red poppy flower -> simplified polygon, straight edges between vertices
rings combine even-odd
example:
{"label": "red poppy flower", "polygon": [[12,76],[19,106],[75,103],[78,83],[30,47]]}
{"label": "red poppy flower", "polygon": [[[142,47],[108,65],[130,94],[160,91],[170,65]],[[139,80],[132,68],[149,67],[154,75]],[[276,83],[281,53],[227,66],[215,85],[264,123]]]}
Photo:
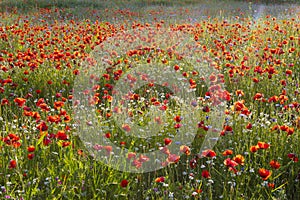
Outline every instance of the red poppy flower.
{"label": "red poppy flower", "polygon": [[127,187],[129,182],[127,182],[129,181],[125,179],[121,181],[120,186],[124,188],[125,187]]}
{"label": "red poppy flower", "polygon": [[295,162],[298,162],[299,160],[297,156],[295,156],[297,155],[293,153],[289,153],[288,156],[289,158]]}
{"label": "red poppy flower", "polygon": [[60,101],[56,101],[55,103],[54,101],[54,108],[58,110],[62,107],[64,106],[64,102]]}
{"label": "red poppy flower", "polygon": [[8,145],[10,145],[16,148],[20,147],[21,145],[20,141],[19,143],[20,137],[13,133],[11,133],[9,134],[1,140],[3,140],[3,142],[4,142]]}
{"label": "red poppy flower", "polygon": [[279,99],[279,97],[275,95],[275,96],[270,97],[268,100],[268,102],[277,102]]}
{"label": "red poppy flower", "polygon": [[293,127],[289,127],[287,131],[286,130],[287,134],[288,135],[292,135],[294,132],[294,128]]}
{"label": "red poppy flower", "polygon": [[71,117],[69,115],[65,115],[63,119],[65,123],[66,122],[67,123],[71,121]]}
{"label": "red poppy flower", "polygon": [[182,127],[182,124],[175,124],[174,127],[176,129],[180,129],[178,128]]}
{"label": "red poppy flower", "polygon": [[272,168],[276,169],[280,168],[280,163],[279,162],[275,160],[271,160],[270,163],[269,163]]}
{"label": "red poppy flower", "polygon": [[105,133],[105,137],[108,138],[112,137],[110,136],[112,135],[108,132],[109,133]]}
{"label": "red poppy flower", "polygon": [[241,90],[236,90],[236,92],[235,92],[237,96],[244,96],[244,92]]}
{"label": "red poppy flower", "polygon": [[126,142],[125,141],[121,141],[120,144],[120,146],[125,146],[126,144]]}
{"label": "red poppy flower", "polygon": [[232,171],[236,173],[237,171],[238,170],[234,167],[239,165],[238,164],[238,163],[234,161],[229,158],[228,157],[225,161],[224,159],[224,165],[228,167],[230,171]]}
{"label": "red poppy flower", "polygon": [[169,138],[165,138],[164,141],[165,145],[168,145],[172,143],[172,140]]}
{"label": "red poppy flower", "polygon": [[12,169],[17,167],[17,163],[16,160],[11,160],[9,164],[9,168]]}
{"label": "red poppy flower", "polygon": [[286,70],[286,75],[291,75],[292,74],[292,70]]}
{"label": "red poppy flower", "polygon": [[123,124],[122,127],[123,130],[127,132],[130,132],[131,128],[128,124]]}
{"label": "red poppy flower", "polygon": [[136,157],[136,153],[132,152],[129,152],[127,156],[127,159],[131,160],[129,159],[134,158]]}
{"label": "red poppy flower", "polygon": [[190,160],[189,164],[192,169],[195,169],[197,166],[197,160],[194,158]]}
{"label": "red poppy flower", "polygon": [[175,65],[174,68],[175,71],[177,71],[181,68],[177,65]]}
{"label": "red poppy flower", "polygon": [[184,145],[183,145],[181,146],[180,147],[180,152],[182,152],[186,154],[186,155],[190,155],[191,153],[190,148],[188,146]]}
{"label": "red poppy flower", "polygon": [[209,171],[205,170],[203,170],[201,175],[202,175],[203,178],[211,178]]}
{"label": "red poppy flower", "polygon": [[38,105],[40,106],[39,107],[44,111],[49,111],[50,109],[46,103],[42,103]]}
{"label": "red poppy flower", "polygon": [[260,149],[265,149],[269,148],[270,145],[268,143],[262,142],[259,141],[257,144]]}
{"label": "red poppy flower", "polygon": [[252,153],[256,152],[259,148],[259,146],[257,145],[253,146],[252,147],[251,145],[250,150]]}
{"label": "red poppy flower", "polygon": [[234,129],[230,126],[224,126],[224,131],[227,132],[232,132],[233,130]]}
{"label": "red poppy flower", "polygon": [[263,94],[261,93],[256,93],[254,97],[253,98],[254,100],[258,100],[262,98],[263,96]]}
{"label": "red poppy flower", "polygon": [[232,155],[233,153],[233,151],[231,150],[226,150],[221,154],[224,156]]}
{"label": "red poppy flower", "polygon": [[273,183],[268,183],[268,187],[272,189],[276,188],[275,187],[275,184]]}
{"label": "red poppy flower", "polygon": [[4,97],[1,101],[1,105],[9,105],[9,100],[5,98]]}
{"label": "red poppy flower", "polygon": [[132,161],[132,166],[135,166],[138,170],[142,165],[143,163],[139,161],[136,159]]}
{"label": "red poppy flower", "polygon": [[141,154],[139,158],[139,161],[142,162],[146,162],[150,160],[150,158],[146,156]]}
{"label": "red poppy flower", "polygon": [[34,154],[28,154],[27,157],[30,161],[31,160],[34,158]]}
{"label": "red poppy flower", "polygon": [[252,125],[253,124],[249,123],[246,125],[246,129],[252,129]]}
{"label": "red poppy flower", "polygon": [[26,99],[22,98],[16,98],[15,97],[14,102],[18,104],[19,107],[21,107],[26,103]]}
{"label": "red poppy flower", "polygon": [[243,158],[245,157],[239,154],[237,155],[233,158],[233,162],[234,161],[239,164],[242,165],[244,165],[245,158]]}
{"label": "red poppy flower", "polygon": [[176,122],[180,122],[182,119],[182,117],[180,116],[175,116],[174,119]]}
{"label": "red poppy flower", "polygon": [[165,181],[165,177],[161,176],[163,177],[159,177],[155,179],[156,184],[157,183],[160,183]]}
{"label": "red poppy flower", "polygon": [[56,135],[56,138],[60,140],[67,140],[68,139],[68,135],[63,131],[58,131]]}
{"label": "red poppy flower", "polygon": [[266,170],[268,169],[260,168],[259,170],[259,174],[263,180],[266,180],[272,175],[272,171]]}
{"label": "red poppy flower", "polygon": [[69,141],[65,141],[63,142],[62,143],[62,147],[66,147],[70,145],[72,143]]}
{"label": "red poppy flower", "polygon": [[47,146],[52,142],[50,138],[46,137],[43,139],[43,145],[46,146]]}
{"label": "red poppy flower", "polygon": [[169,154],[168,159],[167,157],[167,162],[170,163],[177,163],[179,161],[180,157],[179,155],[173,154]]}
{"label": "red poppy flower", "polygon": [[208,106],[204,106],[206,107],[203,107],[202,111],[205,112],[210,112],[210,108]]}
{"label": "red poppy flower", "polygon": [[216,155],[216,153],[212,150],[208,149],[208,150],[203,151],[201,155],[201,156],[206,157],[215,157]]}
{"label": "red poppy flower", "polygon": [[170,153],[170,150],[166,147],[168,146],[163,146],[165,147],[160,147],[159,150],[163,153],[167,155],[171,154]]}
{"label": "red poppy flower", "polygon": [[30,152],[34,152],[35,151],[35,147],[32,145],[31,145],[27,147],[27,151]]}

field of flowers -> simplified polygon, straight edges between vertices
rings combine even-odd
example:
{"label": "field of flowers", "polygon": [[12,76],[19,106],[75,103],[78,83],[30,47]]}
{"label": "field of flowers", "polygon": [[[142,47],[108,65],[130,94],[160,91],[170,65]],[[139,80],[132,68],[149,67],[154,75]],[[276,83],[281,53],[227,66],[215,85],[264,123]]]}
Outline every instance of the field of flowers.
{"label": "field of flowers", "polygon": [[[241,199],[300,199],[300,86],[300,5],[287,6],[279,5],[275,6],[255,5],[249,3],[215,4],[197,4],[193,1],[176,5],[162,6],[164,1],[137,1],[129,5],[121,0],[114,4],[107,1],[100,5],[95,0],[86,7],[74,0],[74,7],[65,7],[70,4],[38,4],[31,0],[30,9],[20,3],[5,3],[1,1],[0,30],[0,199]],[[196,93],[196,99],[191,103],[197,112],[194,137],[191,143],[181,143],[175,135],[186,130],[189,113],[176,100],[174,91],[157,84],[141,75],[146,84],[127,94],[125,111],[122,107],[124,101],[113,108],[118,80],[126,80],[131,88],[138,79],[127,72],[134,69],[137,63],[146,66],[161,66],[163,70],[168,68],[188,84],[187,93],[190,89]],[[81,123],[92,127],[91,121],[78,120],[78,111],[81,107],[76,91],[87,96],[88,104],[93,106],[92,112],[97,116],[96,121],[109,129],[100,128],[96,135],[86,134],[94,140],[101,137],[119,147],[114,149],[111,145],[94,145],[91,149],[104,155],[99,160],[79,135]],[[144,155],[149,151],[158,150],[165,156],[165,160],[160,160],[161,169],[135,172],[121,169],[127,163],[120,163],[116,166],[107,165],[104,160],[113,159],[117,151],[129,149],[126,159],[133,169],[142,169],[148,163],[157,162]],[[162,132],[145,139],[133,134],[128,136],[133,127],[129,124],[110,119],[123,119],[114,116],[126,111],[126,116],[141,128],[152,120],[147,113],[153,107],[164,114],[153,119],[153,131],[161,124],[165,124]],[[93,58],[101,46],[108,56],[103,65],[104,73],[99,74],[87,72],[100,62]],[[188,43],[179,54],[175,47],[166,45],[177,34],[183,35]],[[200,148],[209,132],[215,132],[219,137],[214,146],[201,152]],[[213,111],[217,104],[222,104],[224,119],[219,130],[213,126],[216,120]],[[157,46],[139,46],[127,50],[128,39],[133,41],[137,38],[150,44],[155,37]],[[212,72],[204,76],[189,63],[193,58],[202,63]],[[126,53],[119,56],[115,49],[120,45]],[[90,90],[81,87],[83,82],[92,84]],[[120,41],[114,46],[104,45],[108,41]]]}

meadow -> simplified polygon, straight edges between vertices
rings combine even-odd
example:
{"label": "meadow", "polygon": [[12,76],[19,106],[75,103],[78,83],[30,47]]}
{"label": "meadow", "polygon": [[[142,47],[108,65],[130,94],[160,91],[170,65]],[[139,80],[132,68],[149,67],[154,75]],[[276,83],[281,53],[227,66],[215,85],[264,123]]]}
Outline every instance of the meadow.
{"label": "meadow", "polygon": [[[136,0],[98,1],[92,0],[38,1],[0,0],[0,199],[227,199],[300,199],[300,88],[300,5],[295,1],[269,1],[265,4],[259,1],[152,0]],[[189,100],[188,94],[194,94],[188,103],[177,100],[176,93]],[[145,156],[150,152],[161,152],[160,157]],[[142,71],[133,74],[134,68]],[[144,74],[148,71],[153,80]],[[117,159],[124,154],[122,162]],[[142,136],[140,129],[146,130]],[[126,93],[120,96],[118,91]],[[201,148],[208,141],[206,148]],[[151,128],[146,131],[147,124]]]}

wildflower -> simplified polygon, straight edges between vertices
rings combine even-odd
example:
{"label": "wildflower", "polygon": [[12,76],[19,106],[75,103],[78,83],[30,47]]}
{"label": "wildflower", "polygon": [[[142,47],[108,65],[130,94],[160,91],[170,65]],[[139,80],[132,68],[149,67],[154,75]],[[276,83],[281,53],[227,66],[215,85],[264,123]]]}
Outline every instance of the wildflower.
{"label": "wildflower", "polygon": [[257,145],[253,146],[252,147],[251,145],[250,150],[252,153],[256,152],[259,148],[259,146]]}
{"label": "wildflower", "polygon": [[292,70],[286,70],[286,75],[289,76],[287,75],[292,75]]}
{"label": "wildflower", "polygon": [[292,135],[294,132],[294,128],[293,127],[289,127],[287,131],[286,130],[287,134],[288,135]]}
{"label": "wildflower", "polygon": [[260,142],[260,140],[257,144],[260,149],[265,149],[269,148],[270,145],[264,142]]}
{"label": "wildflower", "polygon": [[105,149],[108,155],[111,153],[113,149],[112,146],[104,146],[103,149]]}
{"label": "wildflower", "polygon": [[6,143],[6,144],[14,147],[17,148],[21,146],[21,144],[19,140],[20,140],[20,137],[13,133],[8,134],[7,136],[2,139],[2,141]]}
{"label": "wildflower", "polygon": [[231,172],[232,170],[235,174],[237,171],[238,170],[234,167],[238,166],[238,163],[234,161],[229,158],[228,157],[225,161],[224,159],[224,165],[228,167]]}
{"label": "wildflower", "polygon": [[1,101],[1,105],[9,105],[9,100],[5,98],[4,97]]}
{"label": "wildflower", "polygon": [[34,158],[34,154],[30,153],[32,154],[28,154],[27,156],[29,160],[32,160]]}
{"label": "wildflower", "polygon": [[263,94],[261,93],[256,93],[254,97],[252,98],[255,100],[260,100],[263,96]]}
{"label": "wildflower", "polygon": [[191,153],[190,148],[188,146],[184,145],[183,145],[181,146],[180,147],[180,152],[182,152],[186,154],[186,155],[190,155]]}
{"label": "wildflower", "polygon": [[169,154],[168,159],[167,157],[167,162],[170,163],[177,163],[179,161],[180,157],[179,155],[173,154]]}
{"label": "wildflower", "polygon": [[252,125],[253,124],[249,123],[246,125],[246,129],[252,129]]}
{"label": "wildflower", "polygon": [[60,101],[56,101],[55,103],[54,101],[54,107],[57,111],[58,110],[62,107],[64,106],[64,102]]}
{"label": "wildflower", "polygon": [[196,168],[197,166],[197,160],[194,158],[190,160],[189,164],[192,169]]}
{"label": "wildflower", "polygon": [[130,132],[131,128],[128,124],[123,124],[122,127],[123,130],[127,132]]}
{"label": "wildflower", "polygon": [[271,160],[270,163],[269,163],[272,168],[276,169],[280,168],[280,163],[279,162],[275,160]]}
{"label": "wildflower", "polygon": [[156,184],[157,183],[160,183],[165,181],[165,177],[161,176],[163,177],[159,177],[155,179]]}
{"label": "wildflower", "polygon": [[41,132],[49,130],[48,129],[48,127],[44,121],[42,121],[37,125],[37,129],[41,131]]}
{"label": "wildflower", "polygon": [[239,154],[237,155],[233,158],[233,162],[234,161],[239,164],[242,165],[244,165],[245,158],[243,158],[245,157]]}
{"label": "wildflower", "polygon": [[139,158],[139,161],[142,162],[147,162],[151,159],[150,158],[146,156],[141,154]]}
{"label": "wildflower", "polygon": [[166,147],[168,146],[163,146],[165,147],[160,147],[159,150],[163,153],[167,155],[171,154],[170,153],[170,150]]}
{"label": "wildflower", "polygon": [[16,160],[11,160],[9,163],[9,169],[11,169],[16,168],[17,164]]}
{"label": "wildflower", "polygon": [[58,131],[56,135],[56,138],[60,140],[67,140],[68,139],[68,135],[63,131]]}
{"label": "wildflower", "polygon": [[266,180],[272,175],[272,171],[266,170],[268,169],[260,168],[259,170],[259,174],[263,180]]}
{"label": "wildflower", "polygon": [[34,152],[35,151],[35,147],[32,145],[31,145],[27,147],[27,151],[30,152]]}
{"label": "wildflower", "polygon": [[202,111],[205,112],[210,112],[210,108],[208,106],[204,106],[206,107],[203,107]]}
{"label": "wildflower", "polygon": [[107,138],[110,138],[111,136],[111,135],[108,131],[107,134],[106,132],[104,136]]}
{"label": "wildflower", "polygon": [[236,92],[235,92],[237,96],[244,96],[244,92],[241,90],[236,90]]}
{"label": "wildflower", "polygon": [[182,127],[182,124],[175,124],[174,127],[176,129],[180,129],[178,128]]}
{"label": "wildflower", "polygon": [[232,132],[233,130],[234,129],[230,126],[226,125],[227,126],[224,126],[223,130],[226,132]]}
{"label": "wildflower", "polygon": [[126,144],[126,142],[125,141],[121,141],[120,144],[120,146],[125,146]]}
{"label": "wildflower", "polygon": [[272,189],[276,188],[275,187],[275,184],[273,183],[268,183],[268,187]]}
{"label": "wildflower", "polygon": [[204,178],[211,178],[209,171],[205,170],[203,170],[201,176]]}
{"label": "wildflower", "polygon": [[127,159],[131,160],[129,159],[134,158],[136,157],[136,153],[132,152],[129,152],[127,156]]}
{"label": "wildflower", "polygon": [[66,147],[70,145],[72,143],[69,141],[63,141],[61,145],[63,146],[61,147]]}
{"label": "wildflower", "polygon": [[225,150],[222,154],[224,156],[232,155],[233,153],[233,151],[228,149],[229,150]]}
{"label": "wildflower", "polygon": [[203,151],[201,155],[201,156],[206,157],[215,157],[216,155],[216,153],[212,150],[208,149],[208,150]]}
{"label": "wildflower", "polygon": [[14,102],[18,104],[19,107],[21,107],[26,103],[26,99],[22,98],[16,98],[15,97]]}
{"label": "wildflower", "polygon": [[135,166],[138,170],[142,165],[143,163],[136,159],[135,158],[132,162],[132,166]]}
{"label": "wildflower", "polygon": [[169,138],[165,138],[164,141],[165,145],[168,145],[172,143],[172,140]]}
{"label": "wildflower", "polygon": [[125,179],[121,181],[120,186],[124,188],[127,187],[128,183],[129,183],[128,180]]}
{"label": "wildflower", "polygon": [[288,157],[295,162],[298,162],[299,159],[298,158],[296,155],[297,154],[291,153],[290,154],[289,152]]}
{"label": "wildflower", "polygon": [[52,142],[50,138],[49,137],[45,137],[43,140],[43,145],[46,146],[47,146]]}
{"label": "wildflower", "polygon": [[180,116],[175,116],[174,119],[176,122],[180,122],[182,119],[182,117]]}
{"label": "wildflower", "polygon": [[175,65],[174,68],[175,71],[177,71],[181,68],[177,65]]}
{"label": "wildflower", "polygon": [[209,76],[209,80],[213,83],[217,82],[218,78],[218,77],[213,74],[212,74]]}

